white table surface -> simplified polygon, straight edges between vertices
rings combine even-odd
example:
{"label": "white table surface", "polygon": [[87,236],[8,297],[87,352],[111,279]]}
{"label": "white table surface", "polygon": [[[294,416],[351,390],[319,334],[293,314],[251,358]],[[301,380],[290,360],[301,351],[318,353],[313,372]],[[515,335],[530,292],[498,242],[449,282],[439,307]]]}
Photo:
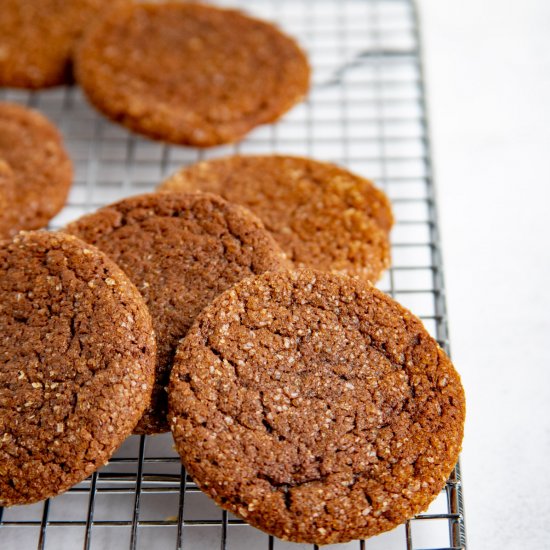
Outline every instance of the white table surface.
{"label": "white table surface", "polygon": [[420,0],[436,175],[440,207],[453,357],[466,385],[468,408],[467,428],[463,454],[467,529],[470,548],[479,550],[528,548],[534,550],[550,548],[550,478],[547,472],[550,447],[550,254],[549,250],[550,178],[550,2],[543,0]]}

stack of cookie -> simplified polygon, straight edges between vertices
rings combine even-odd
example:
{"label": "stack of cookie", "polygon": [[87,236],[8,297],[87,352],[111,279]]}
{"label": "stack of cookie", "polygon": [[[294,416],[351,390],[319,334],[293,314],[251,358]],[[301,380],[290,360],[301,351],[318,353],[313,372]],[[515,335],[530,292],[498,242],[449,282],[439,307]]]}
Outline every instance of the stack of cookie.
{"label": "stack of cookie", "polygon": [[[287,540],[325,544],[372,536],[392,528],[426,508],[442,488],[457,459],[462,439],[465,408],[462,386],[453,365],[418,319],[372,285],[390,265],[389,233],[394,222],[388,198],[369,181],[332,164],[289,156],[237,156],[202,162],[179,171],[149,194],[128,198],[76,220],[60,232],[24,232],[0,243],[0,506],[29,503],[60,494],[104,464],[128,435],[172,432],[183,463],[199,487],[220,505],[260,529]],[[73,59],[76,77],[93,104],[112,119],[152,138],[201,147],[238,140],[256,125],[277,119],[308,91],[308,62],[295,42],[270,25],[235,12],[189,3],[136,4],[120,0],[85,29],[85,20],[68,8],[50,37],[49,20],[34,0],[9,0],[0,17],[0,54],[0,83],[37,88],[65,81]],[[57,132],[40,115],[9,104],[0,107],[0,164],[0,234],[5,237],[44,225],[64,204],[72,169]],[[36,36],[49,38],[42,55],[15,52],[11,21],[18,20],[18,32],[36,47]],[[103,11],[102,1],[78,1],[92,14]],[[23,162],[23,151],[35,150],[31,161]]]}
{"label": "stack of cookie", "polygon": [[[463,430],[464,398],[458,375],[446,355],[424,329],[421,322],[359,275],[380,272],[380,266],[368,266],[370,254],[344,255],[336,233],[345,230],[350,243],[375,223],[392,223],[382,194],[365,181],[335,167],[301,159],[277,158],[225,159],[214,163],[214,170],[228,164],[249,166],[281,163],[307,167],[303,180],[297,168],[288,176],[289,186],[317,197],[315,215],[332,216],[330,224],[313,223],[319,230],[310,234],[301,223],[299,195],[284,193],[285,201],[271,197],[274,227],[292,230],[271,233],[251,211],[212,193],[166,191],[177,182],[200,185],[191,175],[209,173],[208,164],[189,168],[162,185],[164,192],[129,198],[72,222],[62,233],[23,233],[0,246],[1,342],[0,429],[0,502],[4,505],[32,502],[60,493],[102,465],[126,436],[133,432],[152,434],[171,429],[185,466],[199,486],[225,508],[263,530],[288,540],[327,543],[371,536],[392,528],[427,507],[443,486],[458,456]],[[356,206],[367,200],[369,208],[342,207],[349,189]],[[322,243],[319,254],[306,255],[316,238]],[[266,194],[272,173],[264,170]],[[322,166],[332,177],[323,179]],[[214,173],[208,181],[217,186]]]}

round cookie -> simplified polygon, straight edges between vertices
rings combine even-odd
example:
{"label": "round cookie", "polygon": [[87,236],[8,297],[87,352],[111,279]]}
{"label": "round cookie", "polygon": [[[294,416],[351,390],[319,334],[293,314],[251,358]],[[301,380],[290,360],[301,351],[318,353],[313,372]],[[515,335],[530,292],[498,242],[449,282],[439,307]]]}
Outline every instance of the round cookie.
{"label": "round cookie", "polygon": [[76,77],[92,104],[110,118],[132,130],[152,138],[179,144],[205,147],[237,141],[257,125],[274,121],[302,99],[308,91],[310,71],[305,55],[294,41],[269,23],[248,17],[237,11],[190,3],[167,2],[134,4],[111,12],[87,32],[75,56]]}
{"label": "round cookie", "polygon": [[71,57],[75,43],[92,18],[115,3],[121,4],[121,0],[2,0],[0,15],[0,86],[35,89],[63,84],[71,81]]}
{"label": "round cookie", "polygon": [[373,536],[391,529],[425,509],[439,493],[458,458],[462,440],[465,409],[463,388],[449,359],[428,334],[420,321],[388,296],[361,281],[340,275],[307,270],[283,273],[270,273],[243,281],[216,299],[200,314],[176,353],[169,389],[169,418],[177,449],[184,464],[198,486],[222,506],[254,526],[286,540],[320,544],[338,543]]}
{"label": "round cookie", "polygon": [[137,433],[155,433],[170,430],[166,420],[167,406],[166,388],[174,354],[178,343],[188,330],[197,314],[216,296],[242,279],[265,271],[286,269],[291,265],[272,237],[252,214],[240,206],[229,203],[217,196],[208,194],[149,194],[129,198],[101,209],[70,224],[65,230],[96,246],[108,254],[127,274],[144,296],[152,316],[157,338],[156,382],[150,407],[137,427]]}
{"label": "round cookie", "polygon": [[61,135],[55,126],[45,117],[37,111],[12,103],[0,103],[0,159],[7,163],[13,173],[13,186],[12,195],[8,208],[0,213],[0,225],[4,236],[14,235],[20,229],[36,229],[45,226],[61,209],[64,205],[72,182],[73,172],[72,164],[64,148]]}
{"label": "round cookie", "polygon": [[58,494],[84,479],[106,462],[135,426],[149,402],[153,383],[155,346],[150,316],[141,296],[122,271],[101,252],[71,236],[58,233],[23,232],[11,242],[5,241],[0,247],[0,506],[32,503]]}
{"label": "round cookie", "polygon": [[200,190],[218,193],[226,199],[246,206],[261,219],[297,267],[310,267],[323,270],[345,273],[376,281],[391,262],[388,233],[393,223],[391,207],[387,196],[371,182],[335,165],[304,158],[272,155],[266,156],[235,156],[206,161],[184,168],[159,186],[160,191],[189,191]]}

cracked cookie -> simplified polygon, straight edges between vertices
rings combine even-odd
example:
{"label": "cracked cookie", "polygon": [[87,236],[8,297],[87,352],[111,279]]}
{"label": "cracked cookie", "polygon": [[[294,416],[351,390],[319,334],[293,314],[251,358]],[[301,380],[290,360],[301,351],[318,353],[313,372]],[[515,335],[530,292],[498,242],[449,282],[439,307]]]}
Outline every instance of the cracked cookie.
{"label": "cracked cookie", "polygon": [[187,470],[199,487],[220,505],[254,526],[286,540],[320,544],[338,543],[376,535],[393,528],[426,508],[441,490],[458,457],[463,435],[465,401],[460,379],[451,362],[417,318],[385,294],[363,282],[340,275],[304,270],[284,273],[270,273],[245,280],[215,299],[199,316],[177,350],[169,388],[169,419],[177,449]]}
{"label": "cracked cookie", "polygon": [[259,220],[243,207],[229,203],[216,195],[195,193],[191,194],[150,194],[129,198],[101,209],[70,224],[65,230],[96,246],[108,254],[128,275],[143,295],[151,313],[157,338],[156,382],[151,404],[137,428],[138,433],[155,433],[170,430],[166,420],[167,406],[166,388],[176,346],[188,330],[197,314],[216,296],[242,279],[265,271],[287,269],[290,265],[284,254]]}
{"label": "cracked cookie", "polygon": [[0,506],[32,503],[58,494],[84,479],[107,462],[113,453],[134,428],[149,402],[153,384],[155,345],[150,317],[142,297],[126,276],[105,254],[69,235],[44,232],[26,232],[0,245]]}
{"label": "cracked cookie", "polygon": [[50,0],[2,0],[0,12],[0,86],[34,89],[56,86],[71,81],[71,58],[75,44],[90,20],[115,3],[121,4],[121,0],[72,0],[68,1]]}
{"label": "cracked cookie", "polygon": [[55,126],[39,112],[16,104],[0,102],[0,159],[8,165],[12,172],[11,195],[7,207],[0,212],[0,237],[12,236],[21,229],[37,229],[46,225],[61,209],[64,205],[72,182],[73,172],[72,164],[64,148],[61,135]]}
{"label": "cracked cookie", "polygon": [[237,141],[257,125],[275,121],[304,97],[309,87],[310,70],[305,56],[295,41],[267,22],[251,18],[237,11],[222,9],[200,4],[167,2],[163,3],[137,3],[111,12],[86,33],[75,57],[75,75],[91,103],[108,117],[134,131],[152,138],[179,144],[205,147]]}
{"label": "cracked cookie", "polygon": [[375,281],[390,264],[390,249],[388,233],[393,223],[391,207],[387,196],[371,182],[335,165],[304,158],[272,155],[266,156],[234,156],[201,162],[182,169],[159,186],[159,191],[206,191],[216,193],[231,201],[247,207],[261,219],[297,267],[308,267],[335,272],[341,272]]}

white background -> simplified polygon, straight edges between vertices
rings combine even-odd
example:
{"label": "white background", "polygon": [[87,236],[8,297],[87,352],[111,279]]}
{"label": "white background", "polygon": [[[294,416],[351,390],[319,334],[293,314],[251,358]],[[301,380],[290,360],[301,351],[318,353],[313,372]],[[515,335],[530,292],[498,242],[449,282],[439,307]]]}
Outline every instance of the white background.
{"label": "white background", "polygon": [[470,549],[550,549],[550,290],[550,2],[546,0],[420,0],[434,156],[441,220],[453,357],[466,385],[468,408],[467,428],[463,455],[468,539]]}

